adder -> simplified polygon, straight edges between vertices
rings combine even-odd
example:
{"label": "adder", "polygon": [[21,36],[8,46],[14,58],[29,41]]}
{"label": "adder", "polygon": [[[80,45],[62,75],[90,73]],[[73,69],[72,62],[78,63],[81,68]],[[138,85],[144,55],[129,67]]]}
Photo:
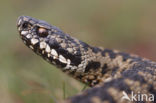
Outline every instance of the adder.
{"label": "adder", "polygon": [[[73,37],[65,33],[58,28],[47,23],[47,22],[40,20],[27,16],[20,16],[17,21],[17,28],[21,38],[27,47],[28,47],[37,54],[50,63],[56,66],[61,70],[76,79],[86,84],[92,88],[86,90],[80,94],[69,98],[64,101],[66,103],[134,103],[156,103],[156,62],[134,55],[118,51],[105,48],[101,48],[92,46]],[[136,95],[134,97],[130,97],[134,94]]]}

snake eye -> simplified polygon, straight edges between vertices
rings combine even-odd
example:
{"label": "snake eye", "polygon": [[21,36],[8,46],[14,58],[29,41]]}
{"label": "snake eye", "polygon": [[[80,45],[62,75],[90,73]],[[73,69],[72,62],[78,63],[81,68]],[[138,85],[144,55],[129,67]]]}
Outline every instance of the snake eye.
{"label": "snake eye", "polygon": [[38,32],[39,36],[44,37],[46,37],[48,34],[48,30],[44,28],[40,27],[39,29],[38,27]]}

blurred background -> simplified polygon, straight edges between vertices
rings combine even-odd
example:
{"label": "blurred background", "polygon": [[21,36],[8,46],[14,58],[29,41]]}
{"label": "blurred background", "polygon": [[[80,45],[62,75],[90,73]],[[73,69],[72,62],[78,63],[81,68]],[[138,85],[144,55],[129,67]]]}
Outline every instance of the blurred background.
{"label": "blurred background", "polygon": [[75,37],[92,45],[97,46],[101,46],[107,48],[112,48],[131,53],[134,53],[139,55],[150,59],[156,62],[156,5],[155,7],[156,1],[154,0],[98,0],[32,0],[1,0],[0,3],[0,70],[0,103],[55,103],[66,98],[74,95],[82,91],[85,86],[77,81],[69,77],[53,66],[49,64],[35,54],[25,46],[19,37],[18,33],[16,29],[16,21],[19,15],[25,15],[44,20],[60,28],[65,32]]}

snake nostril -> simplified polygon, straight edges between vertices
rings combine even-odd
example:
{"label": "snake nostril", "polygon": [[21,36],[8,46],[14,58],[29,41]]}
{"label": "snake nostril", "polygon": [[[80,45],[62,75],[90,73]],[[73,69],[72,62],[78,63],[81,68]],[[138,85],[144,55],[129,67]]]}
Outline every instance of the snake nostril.
{"label": "snake nostril", "polygon": [[26,21],[24,24],[23,22],[22,28],[28,28],[28,23]]}
{"label": "snake nostril", "polygon": [[24,22],[22,25],[22,28],[25,29],[31,28],[32,25],[28,22]]}

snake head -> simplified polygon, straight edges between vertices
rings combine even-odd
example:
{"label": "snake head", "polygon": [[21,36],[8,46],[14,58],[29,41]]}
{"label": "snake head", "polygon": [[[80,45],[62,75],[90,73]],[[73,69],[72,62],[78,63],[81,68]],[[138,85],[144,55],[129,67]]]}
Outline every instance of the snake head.
{"label": "snake head", "polygon": [[76,69],[81,62],[81,56],[80,45],[81,47],[83,46],[79,44],[83,42],[81,42],[71,37],[67,34],[63,33],[60,29],[47,23],[47,22],[40,20],[27,16],[20,16],[17,21],[17,28],[21,38],[25,44],[37,54],[41,56],[45,59],[51,63],[64,68],[69,69]]}

